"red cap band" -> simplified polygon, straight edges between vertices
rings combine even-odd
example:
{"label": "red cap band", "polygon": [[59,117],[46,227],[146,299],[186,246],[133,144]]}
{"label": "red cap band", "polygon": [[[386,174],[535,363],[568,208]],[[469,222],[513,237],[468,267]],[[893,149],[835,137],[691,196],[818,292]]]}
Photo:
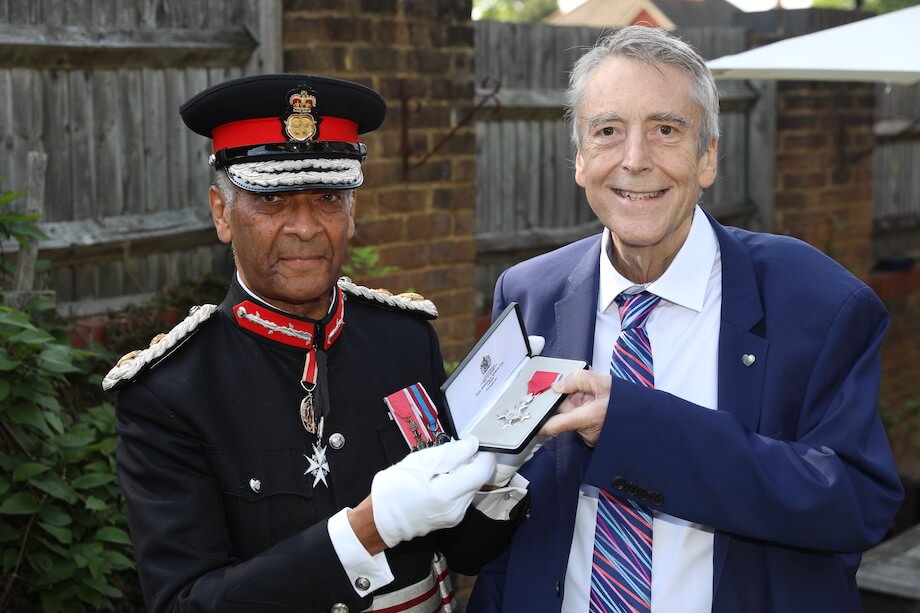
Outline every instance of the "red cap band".
{"label": "red cap band", "polygon": [[[268,144],[288,142],[282,131],[282,123],[278,117],[268,117],[231,122],[215,127],[212,131],[213,147],[214,153],[226,148],[251,147]],[[358,126],[356,122],[337,117],[323,116],[319,128],[319,135],[316,141],[338,141],[358,143]]]}

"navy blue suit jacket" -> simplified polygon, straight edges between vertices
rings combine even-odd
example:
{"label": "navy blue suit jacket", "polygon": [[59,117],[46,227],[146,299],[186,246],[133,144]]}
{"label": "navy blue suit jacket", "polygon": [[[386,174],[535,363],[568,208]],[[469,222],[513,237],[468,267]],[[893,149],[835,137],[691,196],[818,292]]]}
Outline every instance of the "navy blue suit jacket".
{"label": "navy blue suit jacket", "polygon": [[[621,476],[660,502],[654,509],[714,528],[713,612],[831,612],[860,611],[855,575],[861,552],[883,539],[903,496],[888,442],[876,409],[880,377],[879,349],[888,324],[888,314],[874,292],[828,257],[796,239],[723,227],[710,218],[721,248],[723,287],[718,369],[718,410],[713,411],[666,393],[614,379],[604,428],[595,449],[587,448],[576,433],[566,433],[547,444],[520,472],[530,480],[531,510],[504,555],[481,571],[468,611],[559,611],[581,482],[597,486],[625,499],[633,488],[618,490],[611,483]],[[594,236],[514,266],[501,275],[495,290],[494,314],[513,301],[520,303],[528,333],[546,337],[544,355],[592,361],[601,236]],[[744,353],[757,356],[749,368],[742,363]]]}

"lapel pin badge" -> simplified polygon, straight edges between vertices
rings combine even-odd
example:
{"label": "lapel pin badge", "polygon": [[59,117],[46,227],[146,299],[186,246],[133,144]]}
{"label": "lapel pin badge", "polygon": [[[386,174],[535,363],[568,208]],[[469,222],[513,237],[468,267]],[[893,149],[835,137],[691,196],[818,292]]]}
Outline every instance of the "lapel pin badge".
{"label": "lapel pin badge", "polygon": [[742,364],[746,367],[750,367],[755,362],[756,358],[753,354],[743,354],[741,358]]}

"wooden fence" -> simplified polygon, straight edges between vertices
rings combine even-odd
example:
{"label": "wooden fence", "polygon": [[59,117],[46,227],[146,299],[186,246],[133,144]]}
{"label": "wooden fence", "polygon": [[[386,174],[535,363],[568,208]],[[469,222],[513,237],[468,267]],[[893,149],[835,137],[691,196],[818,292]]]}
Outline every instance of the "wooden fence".
{"label": "wooden fence", "polygon": [[[596,28],[478,22],[474,26],[477,97],[483,108],[477,115],[477,298],[479,310],[487,309],[496,277],[507,265],[599,231],[601,227],[588,206],[582,189],[574,183],[573,156],[569,127],[562,121],[564,93],[571,64],[605,32]],[[721,128],[719,174],[716,184],[703,195],[706,208],[719,218],[733,224],[769,230],[772,215],[773,197],[774,84],[767,82],[719,81],[721,100]],[[746,49],[744,28],[681,29],[675,32],[696,48],[706,59]]]}
{"label": "wooden fence", "polygon": [[910,256],[920,261],[920,87],[887,86],[879,85],[876,94],[876,144],[874,154],[874,185],[873,194],[875,230],[874,255],[876,260],[880,260]]}
{"label": "wooden fence", "polygon": [[98,312],[133,302],[169,284],[194,279],[209,271],[225,272],[230,268],[228,250],[217,244],[207,210],[209,141],[186,130],[178,114],[178,105],[208,85],[243,74],[281,70],[281,1],[275,0],[0,0],[0,175],[4,192],[25,189],[27,155],[33,150],[48,153],[45,196],[46,232],[51,240],[41,242],[41,257],[52,261],[51,281],[63,311]]}

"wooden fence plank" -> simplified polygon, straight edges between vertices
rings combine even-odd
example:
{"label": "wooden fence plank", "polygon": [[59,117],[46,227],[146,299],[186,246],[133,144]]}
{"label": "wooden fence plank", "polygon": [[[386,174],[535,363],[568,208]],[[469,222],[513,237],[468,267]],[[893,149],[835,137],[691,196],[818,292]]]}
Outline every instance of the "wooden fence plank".
{"label": "wooden fence plank", "polygon": [[10,66],[42,68],[89,68],[138,67],[155,68],[189,66],[209,66],[214,67],[248,62],[257,45],[243,26],[230,30],[154,29],[129,32],[95,29],[91,32],[81,28],[59,28],[0,23],[0,66]]}
{"label": "wooden fence plank", "polygon": [[[14,148],[15,142],[13,131],[13,107],[11,103],[0,105],[0,192],[9,191],[16,191],[14,184],[16,180],[13,176],[13,159],[19,152]],[[11,101],[14,95],[10,70],[0,68],[0,100]]]}
{"label": "wooden fence plank", "polygon": [[41,3],[33,0],[9,0],[8,18],[10,23],[15,24],[33,24],[39,21],[41,17]]}
{"label": "wooden fence plank", "polygon": [[69,86],[67,72],[52,70],[42,72],[42,98],[39,103],[43,110],[43,132],[46,138],[55,144],[45,150],[49,155],[47,175],[48,179],[46,199],[46,221],[55,221],[73,218],[72,194],[73,190],[70,163],[71,132],[70,125],[71,120]]}

